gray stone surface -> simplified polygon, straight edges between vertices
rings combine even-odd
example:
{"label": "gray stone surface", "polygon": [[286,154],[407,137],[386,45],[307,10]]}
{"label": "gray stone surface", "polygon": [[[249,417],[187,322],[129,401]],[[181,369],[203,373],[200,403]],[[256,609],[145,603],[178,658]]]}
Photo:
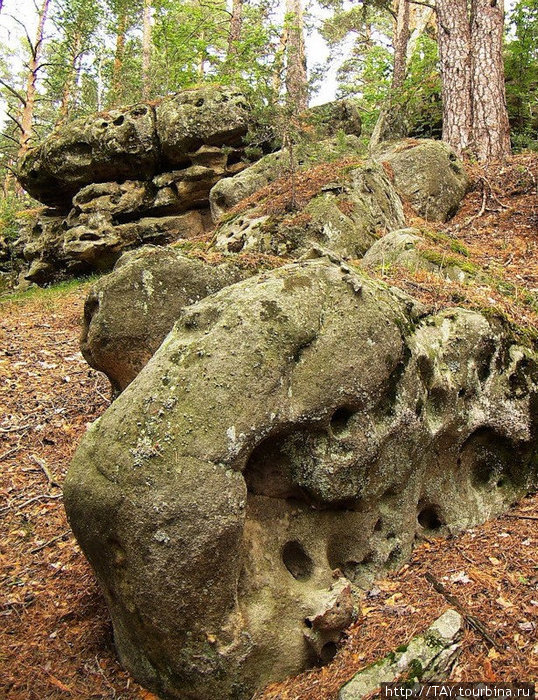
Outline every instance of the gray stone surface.
{"label": "gray stone surface", "polygon": [[357,136],[349,135],[342,139],[331,139],[318,142],[309,142],[296,146],[292,160],[288,151],[284,149],[267,155],[235,176],[220,180],[211,190],[209,199],[211,211],[214,221],[219,221],[225,214],[242,200],[250,196],[263,187],[280,178],[288,176],[293,163],[293,167],[299,171],[304,168],[339,157],[361,155],[364,150]]}
{"label": "gray stone surface", "polygon": [[472,276],[464,267],[470,268],[471,266],[464,263],[457,264],[455,256],[444,256],[437,254],[428,256],[428,241],[419,230],[410,228],[392,231],[375,242],[368,250],[361,261],[361,266],[368,270],[379,270],[388,269],[394,265],[408,269],[413,272],[420,270],[437,274],[449,280],[463,282]]}
{"label": "gray stone surface", "polygon": [[145,246],[124,254],[116,264],[114,272],[98,280],[91,289],[85,301],[83,329],[81,336],[81,350],[88,364],[107,375],[115,392],[122,391],[144,367],[171,329],[185,307],[241,279],[245,274],[231,264],[213,266],[186,257],[176,250],[166,247]]}
{"label": "gray stone surface", "polygon": [[383,170],[376,162],[367,161],[362,164],[350,167],[344,178],[323,187],[321,193],[310,200],[302,210],[301,224],[293,224],[293,217],[277,217],[261,216],[256,212],[245,211],[224,222],[216,229],[213,241],[215,249],[224,252],[257,252],[298,257],[313,245],[320,245],[341,257],[361,257],[376,240],[378,235],[404,225],[404,217],[401,201]]}
{"label": "gray stone surface", "polygon": [[441,141],[426,139],[419,140],[409,139],[400,141],[379,144],[372,152],[372,157],[382,163],[390,173],[395,186],[400,195],[408,200],[420,216],[431,221],[446,221],[455,215],[466,192],[469,182],[463,164],[449,146]]}
{"label": "gray stone surface", "polygon": [[376,573],[399,566],[409,555],[416,537],[454,533],[499,513],[526,491],[536,475],[531,456],[535,448],[536,356],[477,313],[455,308],[433,315],[409,297],[345,266],[323,259],[290,265],[234,284],[186,308],[152,359],[83,438],[65,482],[65,503],[70,523],[103,588],[112,616],[119,657],[136,679],[165,698],[250,698],[256,689],[331,657],[341,631],[353,618],[353,586],[368,585]]}
{"label": "gray stone surface", "polygon": [[371,694],[383,683],[391,683],[397,681],[403,683],[432,680],[439,681],[445,680],[457,658],[459,650],[459,642],[464,630],[464,621],[460,614],[454,610],[447,610],[421,635],[414,637],[405,649],[394,653],[358,672],[339,692],[338,700],[361,700]]}

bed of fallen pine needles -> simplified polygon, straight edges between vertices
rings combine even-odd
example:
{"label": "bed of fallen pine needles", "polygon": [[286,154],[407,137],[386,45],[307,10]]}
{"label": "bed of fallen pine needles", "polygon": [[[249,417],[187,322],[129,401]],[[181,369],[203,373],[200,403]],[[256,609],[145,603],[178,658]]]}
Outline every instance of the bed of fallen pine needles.
{"label": "bed of fallen pine needles", "polygon": [[[88,423],[101,414],[109,403],[107,381],[86,365],[78,350],[79,325],[87,284],[62,292],[44,292],[21,300],[0,301],[0,513],[3,523],[0,545],[0,696],[13,700],[43,700],[59,698],[137,700],[154,698],[124,673],[115,657],[109,618],[95,581],[68,528],[61,501],[61,487],[70,459]],[[350,628],[339,652],[330,664],[273,686],[258,696],[264,700],[335,700],[339,687],[357,671],[423,631],[448,605],[424,578],[430,571],[484,624],[497,643],[497,650],[471,629],[467,629],[452,680],[536,680],[538,673],[538,494],[522,500],[506,515],[454,538],[423,541],[405,566],[375,583],[362,602],[362,617]],[[455,220],[435,228],[467,245],[476,261],[501,271],[508,281],[529,292],[538,288],[538,156],[525,154],[487,171],[473,167],[474,186]],[[432,279],[414,281],[425,300],[442,305],[441,290],[434,290]],[[423,223],[408,209],[408,222],[414,226]]]}

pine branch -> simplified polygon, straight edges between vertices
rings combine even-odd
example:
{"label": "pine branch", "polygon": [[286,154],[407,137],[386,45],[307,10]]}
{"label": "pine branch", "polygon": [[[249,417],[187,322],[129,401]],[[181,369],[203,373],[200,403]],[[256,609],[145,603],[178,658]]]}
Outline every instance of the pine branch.
{"label": "pine branch", "polygon": [[2,85],[13,95],[21,102],[24,107],[26,106],[26,99],[17,91],[1,78],[0,79],[0,84]]}

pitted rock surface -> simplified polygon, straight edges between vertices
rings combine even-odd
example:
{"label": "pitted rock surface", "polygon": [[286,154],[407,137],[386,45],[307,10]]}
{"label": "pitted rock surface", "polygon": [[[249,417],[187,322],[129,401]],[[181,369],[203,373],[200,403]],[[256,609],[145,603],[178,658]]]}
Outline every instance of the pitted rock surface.
{"label": "pitted rock surface", "polygon": [[103,588],[113,619],[115,641],[123,663],[139,681],[164,698],[250,698],[257,688],[330,657],[342,629],[354,618],[353,586],[367,585],[375,573],[398,566],[408,557],[416,537],[455,532],[497,514],[522,494],[536,477],[532,456],[536,446],[536,356],[478,313],[453,308],[434,315],[411,298],[345,266],[322,259],[287,266],[232,285],[184,309],[174,327],[151,360],[84,437],[66,480],[65,503],[70,523]]}
{"label": "pitted rock surface", "polygon": [[170,247],[146,246],[124,254],[117,263],[113,273],[103,277],[94,284],[85,301],[83,328],[81,336],[81,350],[88,364],[107,375],[115,392],[122,391],[144,367],[178,319],[183,308],[243,278],[246,274],[230,263],[214,266],[187,257]]}
{"label": "pitted rock surface", "polygon": [[[350,167],[345,177],[323,187],[321,193],[310,200],[302,210],[303,222],[296,226],[289,217],[272,217],[247,210],[224,221],[215,231],[213,245],[217,251],[232,253],[251,251],[298,257],[313,245],[321,245],[341,257],[361,258],[380,234],[402,227],[405,222],[401,200],[381,166],[373,161],[366,161]],[[251,169],[256,170],[266,159],[262,159]],[[248,174],[249,169],[237,177],[242,178]],[[236,181],[236,176],[228,182]]]}

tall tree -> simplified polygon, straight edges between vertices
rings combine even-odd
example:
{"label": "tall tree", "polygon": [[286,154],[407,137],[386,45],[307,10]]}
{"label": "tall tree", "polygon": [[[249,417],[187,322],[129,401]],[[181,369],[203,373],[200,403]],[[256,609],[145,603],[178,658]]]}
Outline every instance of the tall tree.
{"label": "tall tree", "polygon": [[228,44],[228,58],[230,58],[237,54],[238,50],[238,46],[241,38],[241,32],[243,16],[243,0],[232,0],[232,12],[230,20],[230,24]]}
{"label": "tall tree", "polygon": [[55,119],[56,125],[65,122],[77,106],[82,104],[82,95],[78,91],[84,58],[94,46],[95,33],[100,19],[100,7],[98,3],[81,0],[57,0],[51,18],[56,30],[54,38],[48,42],[47,58],[48,66],[45,82],[49,99],[58,107]]}
{"label": "tall tree", "polygon": [[152,5],[151,0],[144,0],[143,9],[143,21],[142,44],[142,95],[144,99],[149,99],[151,90],[150,70],[151,62],[151,46],[152,24]]}
{"label": "tall tree", "polygon": [[405,81],[407,62],[407,53],[410,36],[410,9],[409,0],[398,0],[397,5],[397,15],[395,27],[394,40],[394,64],[392,82],[392,89],[397,90],[401,89]]}
{"label": "tall tree", "polygon": [[438,35],[441,67],[443,102],[443,138],[460,154],[470,147],[480,160],[506,157],[510,152],[509,130],[505,96],[502,42],[504,23],[504,0],[472,0],[470,13],[467,0],[437,0]]}
{"label": "tall tree", "polygon": [[510,153],[510,133],[506,101],[503,53],[504,0],[472,0],[471,29],[471,45],[472,67],[471,85],[473,124],[472,137],[475,153],[479,160],[503,158]]}
{"label": "tall tree", "polygon": [[22,106],[20,125],[21,129],[20,138],[20,146],[18,154],[19,159],[28,150],[33,134],[33,124],[35,108],[37,96],[37,86],[38,76],[41,69],[41,59],[45,34],[45,25],[50,3],[50,0],[44,0],[38,14],[38,21],[35,39],[34,43],[28,39],[30,54],[28,65],[28,73],[26,85],[26,90]]}
{"label": "tall tree", "polygon": [[443,108],[443,140],[450,144],[459,155],[471,144],[472,116],[471,87],[471,57],[470,48],[471,44],[470,27],[466,0],[437,0],[438,39],[442,82]]}
{"label": "tall tree", "polygon": [[308,92],[307,71],[304,38],[304,22],[302,0],[286,0],[286,17],[285,21],[287,25],[286,56],[286,90],[288,102],[298,111],[306,109],[308,102]]}

